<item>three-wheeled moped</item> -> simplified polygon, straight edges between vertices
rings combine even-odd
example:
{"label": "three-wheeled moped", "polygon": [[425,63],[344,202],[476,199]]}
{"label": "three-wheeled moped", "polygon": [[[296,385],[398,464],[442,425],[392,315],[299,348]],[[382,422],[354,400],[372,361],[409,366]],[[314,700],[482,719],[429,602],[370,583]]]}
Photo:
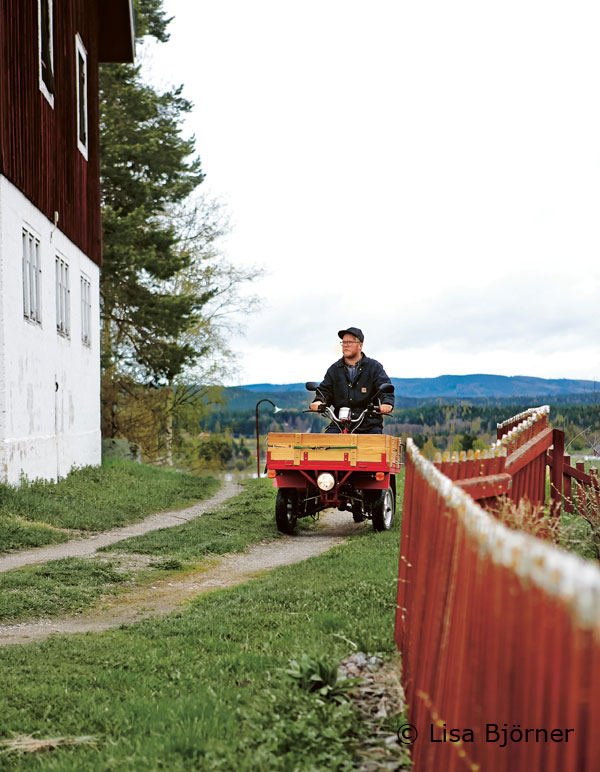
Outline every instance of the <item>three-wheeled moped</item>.
{"label": "three-wheeled moped", "polygon": [[[385,384],[376,396],[376,402],[368,406],[360,415],[353,419],[349,408],[339,408],[337,416],[330,406],[321,405],[319,411],[339,429],[339,433],[269,433],[267,440],[267,472],[277,490],[275,513],[278,530],[293,535],[298,518],[316,515],[327,507],[351,512],[355,521],[371,520],[375,531],[384,531],[391,527],[396,505],[396,489],[395,474],[399,473],[402,465],[402,450],[400,438],[384,434],[356,434],[366,415],[379,412],[378,397],[393,390],[392,384]],[[309,381],[305,387],[312,392],[318,390],[318,384]]]}

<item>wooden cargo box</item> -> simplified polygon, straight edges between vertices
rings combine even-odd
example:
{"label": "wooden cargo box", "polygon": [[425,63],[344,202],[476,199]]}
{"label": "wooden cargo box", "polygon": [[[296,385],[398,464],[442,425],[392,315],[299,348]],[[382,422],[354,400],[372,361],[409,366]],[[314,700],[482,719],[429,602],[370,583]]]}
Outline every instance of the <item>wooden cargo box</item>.
{"label": "wooden cargo box", "polygon": [[285,433],[269,433],[267,439],[267,469],[301,468],[314,469],[341,468],[372,469],[399,472],[402,461],[402,450],[400,438],[382,434],[345,434]]}

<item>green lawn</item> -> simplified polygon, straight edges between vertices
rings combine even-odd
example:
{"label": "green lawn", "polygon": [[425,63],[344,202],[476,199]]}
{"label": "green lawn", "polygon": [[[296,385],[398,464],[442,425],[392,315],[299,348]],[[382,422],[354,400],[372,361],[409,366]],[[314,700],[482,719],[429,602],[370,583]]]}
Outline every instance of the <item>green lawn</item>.
{"label": "green lawn", "polygon": [[163,578],[166,574],[190,569],[210,555],[241,552],[250,544],[279,538],[274,518],[274,491],[270,480],[263,479],[245,483],[245,490],[213,511],[185,524],[150,532],[142,536],[126,539],[104,548],[104,552],[136,553],[155,557],[149,565],[124,571],[120,559],[112,557],[74,558],[52,561],[42,565],[28,566],[0,574],[0,623],[20,621],[34,617],[51,617],[86,610],[105,595],[115,594]]}
{"label": "green lawn", "polygon": [[19,487],[0,485],[0,553],[30,547],[63,542],[74,536],[69,531],[99,531],[137,521],[147,515],[164,510],[184,507],[214,494],[221,484],[214,477],[201,477],[168,469],[152,467],[121,459],[108,459],[99,467],[85,467],[74,471],[56,483],[39,480],[31,482],[26,481]]}
{"label": "green lawn", "polygon": [[[394,653],[393,632],[400,530],[398,516],[393,531],[378,534],[369,529],[322,556],[281,568],[239,587],[200,596],[182,613],[106,633],[52,638],[44,643],[0,649],[0,666],[4,684],[0,694],[1,738],[30,734],[39,738],[94,736],[96,745],[58,749],[35,755],[6,754],[0,762],[5,770],[170,770],[355,770],[355,745],[368,730],[348,703],[339,704],[300,688],[285,672],[291,659],[299,659],[303,653],[331,665],[355,651]],[[272,497],[261,495],[261,512],[272,518]]]}
{"label": "green lawn", "polygon": [[237,552],[243,551],[249,544],[276,538],[278,534],[274,517],[274,491],[271,480],[262,479],[243,482],[245,490],[218,509],[199,518],[181,525],[149,532],[141,536],[126,539],[103,549],[112,552],[118,551],[170,557],[188,561],[199,559],[207,555]]}
{"label": "green lawn", "polygon": [[100,596],[115,592],[131,578],[127,572],[118,571],[114,565],[97,560],[69,558],[38,565],[28,566],[0,574],[0,623],[8,623],[34,617],[50,617],[82,609],[94,603]]}

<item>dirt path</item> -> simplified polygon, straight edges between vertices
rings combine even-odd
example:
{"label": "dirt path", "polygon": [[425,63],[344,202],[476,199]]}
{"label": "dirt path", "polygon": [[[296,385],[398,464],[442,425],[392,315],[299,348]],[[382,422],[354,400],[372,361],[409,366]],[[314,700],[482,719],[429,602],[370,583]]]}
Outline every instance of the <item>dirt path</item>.
{"label": "dirt path", "polygon": [[322,517],[320,526],[314,530],[299,532],[295,537],[283,537],[274,541],[251,546],[246,553],[225,556],[210,562],[209,566],[178,577],[170,577],[151,586],[105,600],[102,610],[95,609],[81,615],[0,626],[0,645],[21,644],[44,639],[51,635],[86,632],[97,632],[127,624],[131,624],[146,618],[166,615],[188,600],[204,593],[240,584],[278,566],[292,564],[322,553],[345,540],[347,536],[370,527],[365,523],[355,524],[348,513],[329,510]]}
{"label": "dirt path", "polygon": [[100,548],[130,537],[144,534],[150,531],[181,524],[192,520],[217,507],[225,501],[241,492],[241,486],[233,482],[225,482],[215,495],[188,508],[179,510],[152,515],[137,523],[112,529],[95,535],[70,540],[61,544],[16,552],[0,557],[0,573],[32,564],[42,563],[68,557],[86,557],[92,555]]}

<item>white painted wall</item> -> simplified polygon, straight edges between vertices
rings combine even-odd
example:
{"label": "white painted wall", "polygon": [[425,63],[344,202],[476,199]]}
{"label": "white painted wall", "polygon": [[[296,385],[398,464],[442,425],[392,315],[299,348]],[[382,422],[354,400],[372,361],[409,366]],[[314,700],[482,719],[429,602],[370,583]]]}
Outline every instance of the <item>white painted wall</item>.
{"label": "white painted wall", "polygon": [[[0,482],[18,483],[23,473],[29,478],[55,479],[66,475],[72,467],[101,463],[99,331],[99,268],[60,231],[60,221],[57,228],[19,191],[4,177],[0,175]],[[40,238],[42,265],[42,324],[38,325],[24,318],[22,282],[22,230],[23,224]],[[56,333],[55,260],[57,252],[68,262],[70,277],[70,334],[68,338]],[[81,334],[81,310],[80,277],[82,271],[91,283],[91,347],[83,344]]]}

